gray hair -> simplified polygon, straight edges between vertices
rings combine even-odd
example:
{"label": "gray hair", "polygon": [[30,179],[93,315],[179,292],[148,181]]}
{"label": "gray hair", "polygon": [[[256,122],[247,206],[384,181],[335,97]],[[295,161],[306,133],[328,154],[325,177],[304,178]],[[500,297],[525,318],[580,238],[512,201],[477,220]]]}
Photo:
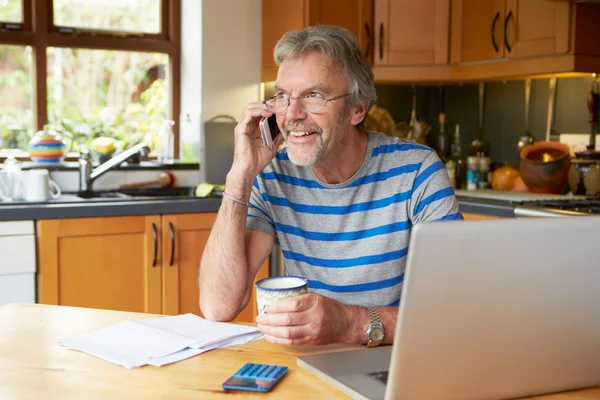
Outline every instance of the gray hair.
{"label": "gray hair", "polygon": [[[374,83],[374,75],[365,57],[359,49],[356,36],[349,30],[343,27],[324,25],[315,25],[300,31],[288,31],[277,43],[274,50],[274,60],[278,67],[285,61],[313,52],[320,52],[333,62],[337,63],[342,68],[346,75],[349,95],[346,101],[348,107],[357,106],[363,104],[368,104],[367,113],[377,99]],[[362,128],[364,120],[357,127]]]}

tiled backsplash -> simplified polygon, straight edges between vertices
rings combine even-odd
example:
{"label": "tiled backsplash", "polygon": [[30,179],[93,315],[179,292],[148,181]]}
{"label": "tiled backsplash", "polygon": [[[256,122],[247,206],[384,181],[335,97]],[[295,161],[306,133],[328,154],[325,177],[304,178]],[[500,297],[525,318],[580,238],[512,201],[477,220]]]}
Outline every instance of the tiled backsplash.
{"label": "tiled backsplash", "polygon": [[[525,131],[525,99],[524,80],[503,82],[490,82],[486,84],[484,135],[489,141],[492,160],[501,163],[508,160],[515,167],[519,166],[519,157],[516,144]],[[585,77],[569,77],[557,79],[554,119],[554,128],[559,133],[589,133],[588,112],[586,101],[591,78]],[[462,85],[445,86],[445,108],[447,116],[447,132],[452,135],[456,124],[461,124],[461,142],[463,153],[467,152],[473,139],[478,136],[478,83],[470,83]],[[396,122],[409,121],[411,105],[411,87],[396,85],[377,85],[378,105],[388,110]],[[536,141],[544,140],[545,136],[548,105],[549,79],[534,79],[532,83],[530,111],[530,131]],[[428,136],[428,143],[433,144],[434,137],[439,128],[437,117],[441,109],[440,92],[436,85],[426,87],[417,87],[417,117],[432,125],[432,129]]]}

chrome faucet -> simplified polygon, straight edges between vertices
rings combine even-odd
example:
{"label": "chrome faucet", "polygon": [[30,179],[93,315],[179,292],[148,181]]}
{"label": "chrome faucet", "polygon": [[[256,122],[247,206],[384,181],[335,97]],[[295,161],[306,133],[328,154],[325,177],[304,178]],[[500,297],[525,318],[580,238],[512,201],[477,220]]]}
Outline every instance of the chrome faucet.
{"label": "chrome faucet", "polygon": [[130,157],[137,154],[141,156],[147,156],[149,153],[149,147],[144,143],[140,143],[118,154],[94,169],[92,167],[90,154],[88,150],[82,150],[79,159],[79,186],[80,192],[92,192],[92,185],[95,180],[110,170],[117,167],[124,162]]}

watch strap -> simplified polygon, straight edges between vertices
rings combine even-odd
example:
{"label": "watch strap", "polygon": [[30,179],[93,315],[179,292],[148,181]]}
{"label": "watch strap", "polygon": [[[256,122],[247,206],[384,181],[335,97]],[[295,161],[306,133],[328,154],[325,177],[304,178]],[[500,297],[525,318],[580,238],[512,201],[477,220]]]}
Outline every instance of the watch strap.
{"label": "watch strap", "polygon": [[381,340],[377,341],[372,340],[371,336],[371,332],[375,329],[379,329],[384,332],[382,323],[380,318],[378,309],[375,307],[368,307],[367,309],[369,316],[370,321],[365,334],[367,341],[363,346],[369,347],[373,347],[378,346],[381,342]]}
{"label": "watch strap", "polygon": [[375,324],[376,323],[381,324],[381,321],[377,307],[368,307],[367,310],[369,314],[370,322],[371,324]]}

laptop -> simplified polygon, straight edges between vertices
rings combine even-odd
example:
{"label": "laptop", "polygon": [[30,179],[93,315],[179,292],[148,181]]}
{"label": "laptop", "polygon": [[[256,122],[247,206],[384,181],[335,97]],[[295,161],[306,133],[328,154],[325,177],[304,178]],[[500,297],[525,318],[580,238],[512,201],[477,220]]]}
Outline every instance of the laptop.
{"label": "laptop", "polygon": [[393,346],[383,346],[298,357],[297,364],[337,387],[355,399],[505,399],[557,392],[600,385],[600,216],[585,217],[512,219],[488,221],[454,221],[420,224],[413,226]]}

